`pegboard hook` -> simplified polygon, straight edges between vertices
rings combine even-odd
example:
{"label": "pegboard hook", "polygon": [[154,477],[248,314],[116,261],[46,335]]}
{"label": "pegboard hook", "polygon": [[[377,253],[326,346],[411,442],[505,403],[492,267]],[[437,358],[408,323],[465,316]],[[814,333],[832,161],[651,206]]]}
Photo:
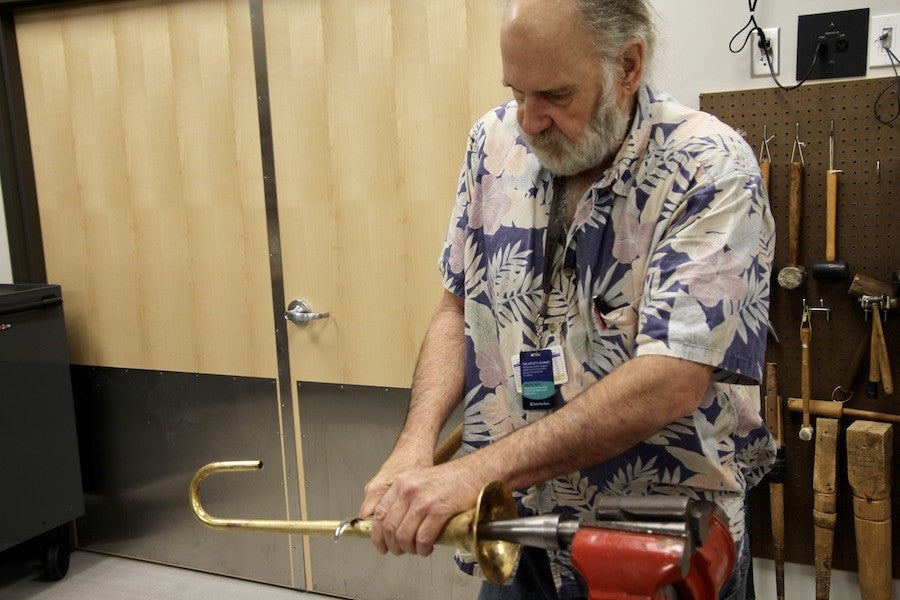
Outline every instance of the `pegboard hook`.
{"label": "pegboard hook", "polygon": [[820,299],[819,306],[808,306],[805,297],[802,301],[803,307],[803,319],[808,320],[811,318],[812,313],[819,312],[824,312],[826,317],[826,321],[830,321],[831,309],[824,306],[824,299]]}
{"label": "pegboard hook", "polygon": [[799,121],[796,124],[796,131],[794,143],[792,149],[790,161],[792,164],[794,161],[795,152],[799,154],[800,162],[801,166],[805,166],[805,161],[803,156],[802,149],[806,144],[800,140],[799,129]]}
{"label": "pegboard hook", "polygon": [[761,164],[764,159],[771,161],[771,157],[769,149],[769,142],[775,138],[777,134],[773,134],[772,136],[767,136],[767,124],[764,124],[764,128],[763,139],[762,143],[760,147],[759,156],[759,161]]}

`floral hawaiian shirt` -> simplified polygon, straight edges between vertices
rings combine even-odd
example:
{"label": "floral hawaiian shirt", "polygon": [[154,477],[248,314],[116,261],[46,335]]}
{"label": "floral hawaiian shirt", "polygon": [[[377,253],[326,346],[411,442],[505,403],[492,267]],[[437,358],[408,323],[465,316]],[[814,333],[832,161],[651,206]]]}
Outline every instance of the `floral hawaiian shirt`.
{"label": "floral hawaiian shirt", "polygon": [[[519,135],[514,100],[487,113],[472,127],[454,209],[440,262],[445,288],[464,299],[466,347],[464,451],[472,452],[545,416],[547,411],[524,411],[511,360],[522,351],[562,345],[569,380],[556,388],[557,407],[563,405],[633,356],[671,355],[713,366],[714,376],[698,408],[616,458],[515,493],[520,514],[557,513],[590,521],[598,498],[605,495],[680,494],[714,501],[726,512],[738,547],[744,538],[744,493],[764,476],[774,460],[774,442],[761,419],[759,391],[767,334],[770,272],[775,239],[773,220],[754,154],[738,133],[709,115],[680,105],[664,93],[642,86],[631,130],[613,163],[579,201],[572,224],[562,233],[552,264],[547,313],[543,328],[536,325],[542,304],[545,244],[554,180]],[[550,551],[551,566],[561,598],[569,597],[576,588],[568,553]],[[458,557],[464,571],[475,571],[467,556]]]}

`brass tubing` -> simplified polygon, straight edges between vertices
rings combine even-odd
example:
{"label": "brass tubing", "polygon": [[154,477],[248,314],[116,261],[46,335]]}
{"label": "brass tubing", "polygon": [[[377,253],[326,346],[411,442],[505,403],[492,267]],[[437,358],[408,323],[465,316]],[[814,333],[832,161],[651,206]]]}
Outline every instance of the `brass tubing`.
{"label": "brass tubing", "polygon": [[[475,507],[454,516],[447,522],[436,543],[462,549],[475,555],[485,578],[492,583],[501,584],[509,578],[516,563],[520,546],[514,543],[483,539],[479,536],[479,524],[490,521],[512,519],[518,516],[511,494],[502,482],[492,482],[482,489]],[[223,461],[208,464],[200,468],[191,480],[189,491],[190,503],[195,515],[203,524],[215,529],[235,529],[316,536],[368,538],[372,531],[372,521],[364,519],[354,519],[346,521],[306,521],[224,518],[210,515],[202,505],[199,492],[202,481],[211,474],[218,473],[261,470],[262,461]]]}

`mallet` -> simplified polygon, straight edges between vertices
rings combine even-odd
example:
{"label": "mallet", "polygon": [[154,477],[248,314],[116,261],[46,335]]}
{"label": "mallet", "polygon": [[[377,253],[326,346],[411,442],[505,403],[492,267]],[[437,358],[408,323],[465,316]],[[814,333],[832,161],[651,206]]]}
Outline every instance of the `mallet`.
{"label": "mallet", "polygon": [[832,119],[829,140],[829,169],[826,176],[826,246],[825,259],[814,264],[812,268],[812,273],[815,278],[829,280],[839,280],[848,278],[850,271],[848,263],[836,260],[836,226],[837,204],[838,176],[842,171],[834,169],[834,125]]}
{"label": "mallet", "polygon": [[[790,179],[788,213],[788,264],[779,271],[777,279],[780,286],[790,290],[798,288],[803,282],[805,278],[805,268],[799,264],[799,243],[801,223],[803,185],[804,181],[804,161],[802,151],[802,143],[799,138],[799,122],[790,161]],[[799,151],[799,161],[794,160],[795,151]]]}

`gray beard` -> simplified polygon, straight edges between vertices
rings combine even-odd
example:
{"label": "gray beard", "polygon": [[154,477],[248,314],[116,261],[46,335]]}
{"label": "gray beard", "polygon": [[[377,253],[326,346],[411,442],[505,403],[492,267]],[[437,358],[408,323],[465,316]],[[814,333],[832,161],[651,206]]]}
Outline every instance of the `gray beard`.
{"label": "gray beard", "polygon": [[604,94],[589,124],[576,140],[572,140],[556,130],[549,130],[534,136],[527,134],[520,129],[520,133],[543,166],[557,176],[572,176],[596,167],[613,158],[624,140],[630,120],[629,116],[621,111],[617,105],[613,94]]}

